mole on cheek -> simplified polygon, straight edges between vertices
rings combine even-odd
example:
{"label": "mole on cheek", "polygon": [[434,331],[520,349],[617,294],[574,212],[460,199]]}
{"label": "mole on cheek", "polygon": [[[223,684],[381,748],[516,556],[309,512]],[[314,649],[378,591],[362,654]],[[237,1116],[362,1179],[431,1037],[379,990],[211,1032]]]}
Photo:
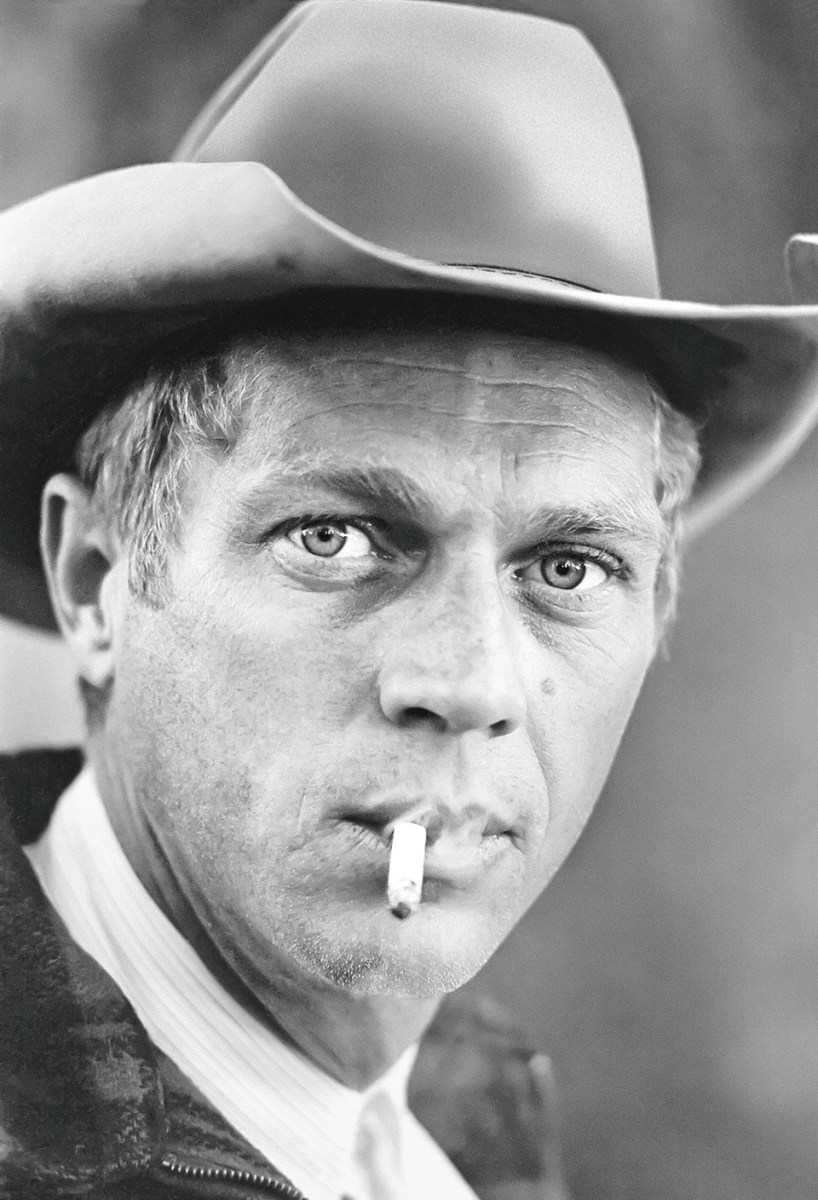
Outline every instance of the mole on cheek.
{"label": "mole on cheek", "polygon": [[546,678],[540,682],[540,690],[543,695],[553,695],[556,691],[556,685],[553,679],[549,678]]}

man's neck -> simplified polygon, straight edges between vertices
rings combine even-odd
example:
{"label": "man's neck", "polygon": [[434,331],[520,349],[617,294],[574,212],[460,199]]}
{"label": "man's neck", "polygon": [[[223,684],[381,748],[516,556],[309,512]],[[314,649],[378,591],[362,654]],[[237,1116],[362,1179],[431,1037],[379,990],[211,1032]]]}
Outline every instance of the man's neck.
{"label": "man's neck", "polygon": [[408,1047],[419,1040],[434,1016],[441,1001],[397,996],[370,996],[310,978],[304,979],[282,962],[273,979],[241,985],[251,995],[256,1016],[328,1074],[354,1090],[363,1090],[380,1078]]}

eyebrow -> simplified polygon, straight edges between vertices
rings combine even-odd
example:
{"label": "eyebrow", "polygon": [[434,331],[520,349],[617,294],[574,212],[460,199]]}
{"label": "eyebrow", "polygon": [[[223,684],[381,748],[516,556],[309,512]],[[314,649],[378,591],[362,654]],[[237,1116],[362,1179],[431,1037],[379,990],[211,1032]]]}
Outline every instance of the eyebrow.
{"label": "eyebrow", "polygon": [[541,528],[548,539],[558,536],[567,540],[577,537],[590,536],[609,538],[615,542],[624,540],[632,544],[639,544],[651,549],[663,549],[666,538],[666,526],[657,506],[619,497],[610,497],[578,505],[558,504],[541,509],[525,520],[530,530]]}
{"label": "eyebrow", "polygon": [[[409,478],[401,469],[385,466],[353,465],[300,468],[293,463],[277,467],[249,488],[242,498],[242,506],[252,508],[256,502],[264,502],[280,486],[303,493],[322,492],[365,506],[377,512],[421,523],[440,519],[442,508],[419,479]],[[555,537],[567,538],[591,535],[661,547],[664,543],[665,525],[658,507],[651,501],[619,496],[605,496],[579,503],[545,504],[520,515],[519,522],[533,542]]]}
{"label": "eyebrow", "polygon": [[280,486],[306,492],[326,492],[359,503],[364,503],[383,511],[397,511],[420,518],[438,511],[438,506],[431,500],[423,487],[396,468],[355,465],[322,468],[314,466],[303,468],[293,464],[285,464],[272,470],[262,479],[250,487],[241,499],[243,503],[251,507],[256,500],[263,501]]}

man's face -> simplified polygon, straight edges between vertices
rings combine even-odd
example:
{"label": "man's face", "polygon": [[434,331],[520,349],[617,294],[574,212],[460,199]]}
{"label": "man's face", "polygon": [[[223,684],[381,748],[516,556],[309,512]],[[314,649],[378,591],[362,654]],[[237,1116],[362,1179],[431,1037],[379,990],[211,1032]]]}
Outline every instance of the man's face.
{"label": "man's face", "polygon": [[[495,333],[324,336],[305,350],[289,349],[285,382],[275,364],[259,383],[238,444],[229,456],[202,452],[193,461],[177,548],[170,555],[167,604],[154,610],[121,589],[115,682],[105,737],[132,806],[161,849],[174,880],[223,956],[245,979],[285,961],[308,974],[364,991],[433,995],[459,985],[486,960],[566,858],[594,805],[654,651],[657,634],[654,589],[663,531],[655,500],[654,417],[645,384],[631,371],[598,354]],[[427,803],[430,841],[421,911],[402,923],[390,914],[385,896],[388,849],[384,824]]]}

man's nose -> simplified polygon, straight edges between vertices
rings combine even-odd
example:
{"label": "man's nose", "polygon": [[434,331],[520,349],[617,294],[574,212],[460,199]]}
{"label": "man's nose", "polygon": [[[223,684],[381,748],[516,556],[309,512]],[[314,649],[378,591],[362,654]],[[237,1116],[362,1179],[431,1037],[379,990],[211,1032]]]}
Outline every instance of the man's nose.
{"label": "man's nose", "polygon": [[481,730],[493,737],[511,733],[523,723],[526,713],[525,693],[514,646],[510,615],[497,581],[478,587],[473,579],[422,606],[391,646],[380,675],[380,704],[387,719],[399,726],[423,725],[452,735]]}

